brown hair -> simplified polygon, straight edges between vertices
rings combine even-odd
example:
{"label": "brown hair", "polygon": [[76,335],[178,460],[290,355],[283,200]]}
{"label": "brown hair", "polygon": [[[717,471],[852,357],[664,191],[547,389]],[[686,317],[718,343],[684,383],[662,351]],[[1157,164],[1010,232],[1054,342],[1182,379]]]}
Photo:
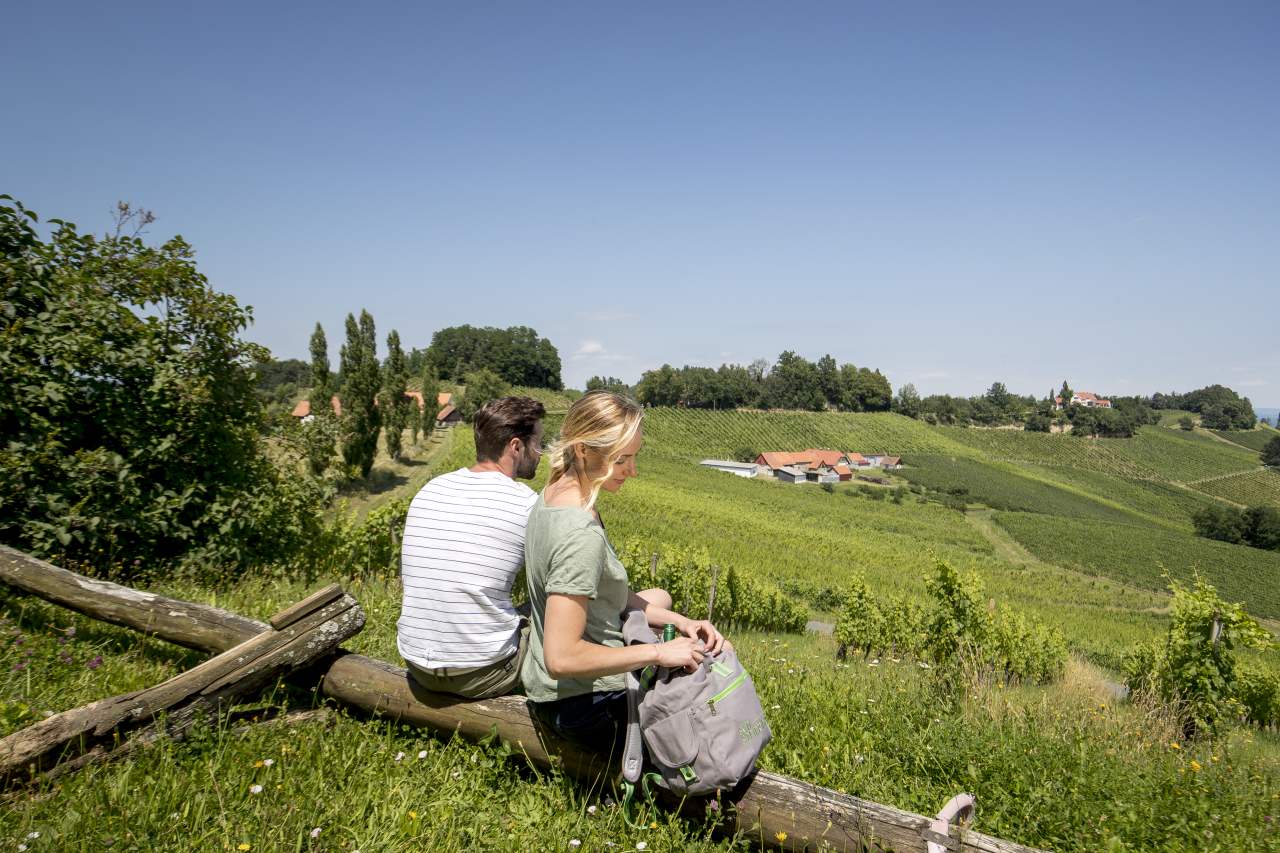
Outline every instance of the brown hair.
{"label": "brown hair", "polygon": [[[636,436],[641,424],[643,409],[633,400],[612,392],[597,390],[588,393],[573,403],[566,416],[558,439],[549,451],[551,472],[548,484],[554,483],[563,476],[575,475],[588,494],[585,509],[593,506],[602,484],[612,476],[616,455]],[[580,444],[598,451],[608,460],[609,466],[602,475],[596,478],[588,478],[583,461],[574,451],[574,444]]]}
{"label": "brown hair", "polygon": [[546,414],[543,404],[529,397],[509,396],[489,401],[476,412],[473,421],[477,461],[497,461],[512,438],[519,438],[527,444],[538,423]]}

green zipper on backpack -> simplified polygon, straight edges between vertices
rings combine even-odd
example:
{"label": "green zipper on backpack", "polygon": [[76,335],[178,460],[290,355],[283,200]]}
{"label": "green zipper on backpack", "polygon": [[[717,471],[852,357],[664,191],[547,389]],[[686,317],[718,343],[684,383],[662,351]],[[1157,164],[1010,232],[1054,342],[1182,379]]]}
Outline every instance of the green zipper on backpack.
{"label": "green zipper on backpack", "polygon": [[732,681],[717,693],[711,697],[706,702],[712,715],[716,715],[716,704],[724,699],[744,684],[748,675],[744,670]]}

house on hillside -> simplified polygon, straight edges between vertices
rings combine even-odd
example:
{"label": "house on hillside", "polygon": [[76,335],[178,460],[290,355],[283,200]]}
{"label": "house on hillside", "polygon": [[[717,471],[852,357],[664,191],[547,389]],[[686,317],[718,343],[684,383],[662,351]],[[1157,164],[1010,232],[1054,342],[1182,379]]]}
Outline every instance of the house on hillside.
{"label": "house on hillside", "polygon": [[846,464],[841,463],[835,466],[834,470],[838,476],[838,479],[843,482],[851,480],[853,475],[851,468]]}
{"label": "house on hillside", "polygon": [[901,458],[897,456],[885,456],[881,458],[881,463],[880,467],[885,470],[896,470],[901,467]]}
{"label": "house on hillside", "polygon": [[[291,413],[292,416],[299,419],[303,423],[308,423],[312,420],[314,416],[311,410],[310,400],[304,399],[297,403]],[[340,418],[342,414],[342,407],[340,398],[336,394],[331,397],[331,405],[334,416]]]}
{"label": "house on hillside", "polygon": [[436,428],[449,428],[461,423],[462,419],[460,414],[454,405],[450,404],[444,406],[439,412],[436,419]]}
{"label": "house on hillside", "polygon": [[827,483],[834,483],[839,482],[839,476],[833,467],[822,465],[809,468],[805,473],[808,482]]}
{"label": "house on hillside", "polygon": [[704,466],[736,475],[741,477],[752,478],[758,475],[759,467],[754,463],[745,463],[727,460],[718,460],[706,459],[699,463]]}
{"label": "house on hillside", "polygon": [[796,484],[806,482],[806,474],[804,470],[791,466],[784,466],[774,469],[773,473],[778,481]]}
{"label": "house on hillside", "polygon": [[855,452],[847,452],[845,456],[851,469],[852,468],[870,467],[870,463],[862,454]]}
{"label": "house on hillside", "polygon": [[[1094,392],[1080,391],[1072,394],[1070,404],[1079,405],[1091,408],[1112,408],[1111,400],[1099,398]],[[1062,397],[1055,395],[1054,404],[1054,409],[1064,409]]]}

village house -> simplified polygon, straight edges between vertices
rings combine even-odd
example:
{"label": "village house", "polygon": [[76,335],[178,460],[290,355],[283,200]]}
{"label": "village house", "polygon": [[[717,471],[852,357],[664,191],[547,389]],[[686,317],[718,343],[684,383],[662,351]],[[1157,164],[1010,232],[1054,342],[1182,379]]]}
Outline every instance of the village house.
{"label": "village house", "polygon": [[[1070,402],[1072,404],[1091,408],[1095,407],[1100,408],[1112,408],[1111,400],[1099,398],[1094,392],[1082,391],[1078,392],[1073,392]],[[1054,409],[1063,409],[1064,407],[1061,395],[1055,395],[1054,400]]]}
{"label": "village house", "polygon": [[800,469],[792,466],[783,466],[774,470],[774,475],[778,481],[790,483],[802,483],[806,482],[806,472]]}
{"label": "village house", "polygon": [[746,463],[728,460],[718,460],[708,459],[701,461],[701,465],[736,475],[741,477],[752,478],[758,475],[758,466],[754,463]]}
{"label": "village house", "polygon": [[[439,411],[437,415],[437,425],[442,425],[450,426],[460,421],[460,417],[454,418],[451,413],[446,424],[442,419],[447,414],[442,410],[447,407],[451,409],[452,392],[438,392],[437,397],[437,407]],[[310,422],[313,418],[310,401],[305,399],[298,402],[290,414],[304,423]],[[405,392],[405,397],[417,405],[420,412],[425,412],[425,407],[422,392],[409,390]],[[334,415],[339,418],[342,416],[342,406],[340,396],[335,393],[331,398],[331,404]]]}

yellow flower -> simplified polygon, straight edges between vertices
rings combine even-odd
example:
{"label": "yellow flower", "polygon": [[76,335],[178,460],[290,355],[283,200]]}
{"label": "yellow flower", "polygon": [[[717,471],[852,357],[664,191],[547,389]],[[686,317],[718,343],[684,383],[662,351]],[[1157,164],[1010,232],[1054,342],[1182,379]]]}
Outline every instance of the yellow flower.
{"label": "yellow flower", "polygon": [[1173,750],[1181,750],[1181,745],[1176,742],[1169,742],[1169,748]]}
{"label": "yellow flower", "polygon": [[243,842],[237,845],[237,850],[242,851],[248,851],[251,849],[251,845]]}
{"label": "yellow flower", "polygon": [[1190,761],[1190,766],[1193,771],[1199,772],[1203,767],[1194,759]]}
{"label": "yellow flower", "polygon": [[658,828],[658,824],[656,821],[652,821],[650,825],[650,829],[656,829]]}
{"label": "yellow flower", "polygon": [[783,831],[778,831],[775,835],[776,840],[780,843],[784,842],[787,838],[787,833]]}
{"label": "yellow flower", "polygon": [[410,820],[417,820],[418,816],[416,811],[411,810],[407,813]]}
{"label": "yellow flower", "polygon": [[262,760],[258,760],[256,761],[255,761],[253,766],[260,769],[264,766],[264,762]]}

